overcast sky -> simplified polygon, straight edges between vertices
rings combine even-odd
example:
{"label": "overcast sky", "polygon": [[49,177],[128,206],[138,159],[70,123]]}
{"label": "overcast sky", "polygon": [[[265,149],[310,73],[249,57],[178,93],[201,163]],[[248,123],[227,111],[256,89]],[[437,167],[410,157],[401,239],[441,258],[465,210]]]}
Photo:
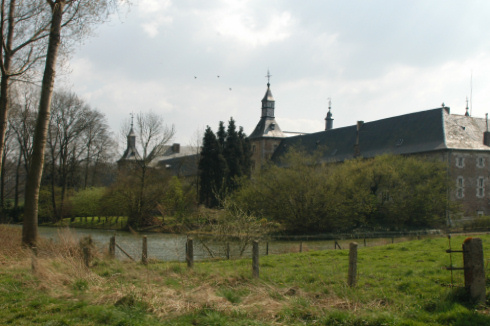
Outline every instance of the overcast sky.
{"label": "overcast sky", "polygon": [[68,84],[74,92],[105,114],[112,129],[117,132],[130,113],[151,110],[162,115],[167,124],[174,124],[177,132],[173,141],[187,146],[208,124],[215,132],[220,121],[228,121],[231,117],[250,134],[260,119],[261,100],[267,88],[267,69],[271,74],[271,89],[276,102],[275,118],[283,131],[315,132],[323,130],[330,97],[335,127],[353,125],[358,120],[370,121],[438,107],[444,102],[456,114],[464,114],[467,96],[471,95],[472,116],[483,117],[490,111],[490,1],[414,0],[357,1],[321,0],[302,1],[292,0],[208,0],[136,0],[131,9],[97,28],[96,35],[86,40],[71,58]]}

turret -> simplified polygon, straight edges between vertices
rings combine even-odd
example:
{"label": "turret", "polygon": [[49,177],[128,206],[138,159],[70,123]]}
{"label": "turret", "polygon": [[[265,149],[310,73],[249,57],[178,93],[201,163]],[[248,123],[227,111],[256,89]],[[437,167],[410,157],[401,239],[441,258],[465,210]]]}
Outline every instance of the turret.
{"label": "turret", "polygon": [[268,82],[267,85],[267,89],[265,94],[262,100],[262,111],[261,118],[274,118],[275,112],[274,114],[275,105],[275,101],[270,89],[270,82]]}
{"label": "turret", "polygon": [[325,131],[333,129],[333,120],[331,110],[331,100],[329,97],[329,106],[327,115],[325,119],[326,120],[326,124]]}
{"label": "turret", "polygon": [[135,133],[133,129],[133,115],[131,115],[131,128],[127,136],[127,147],[123,155],[119,160],[118,163],[120,166],[126,162],[131,161],[136,161],[141,160],[141,157],[138,152],[136,148],[136,137]]}

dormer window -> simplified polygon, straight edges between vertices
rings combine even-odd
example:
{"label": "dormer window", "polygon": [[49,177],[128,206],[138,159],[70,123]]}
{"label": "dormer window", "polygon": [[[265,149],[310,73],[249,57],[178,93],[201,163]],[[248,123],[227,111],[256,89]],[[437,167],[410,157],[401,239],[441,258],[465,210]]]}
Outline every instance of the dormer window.
{"label": "dormer window", "polygon": [[270,125],[270,129],[273,130],[275,129],[275,123],[271,123]]}

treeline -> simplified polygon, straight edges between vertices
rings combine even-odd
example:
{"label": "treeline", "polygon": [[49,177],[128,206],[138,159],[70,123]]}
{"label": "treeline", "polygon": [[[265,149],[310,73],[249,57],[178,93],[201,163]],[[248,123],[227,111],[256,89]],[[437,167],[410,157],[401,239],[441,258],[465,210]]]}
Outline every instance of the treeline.
{"label": "treeline", "polygon": [[[72,92],[58,91],[53,94],[47,138],[43,176],[41,183],[39,217],[41,222],[60,220],[64,216],[69,213],[69,207],[65,207],[67,197],[75,191],[97,186],[106,186],[114,182],[116,171],[113,159],[117,152],[117,145],[108,127],[105,116],[97,110],[91,107]],[[19,222],[22,207],[26,178],[31,162],[34,134],[40,91],[38,87],[22,85],[15,88],[10,94],[10,110],[5,138],[0,184],[0,207],[2,207],[2,217],[4,221]]]}
{"label": "treeline", "polygon": [[446,213],[458,210],[447,198],[448,186],[445,165],[441,162],[431,161],[423,158],[385,155],[370,159],[356,159],[337,164],[329,164],[321,163],[317,156],[298,151],[291,150],[283,159],[280,165],[271,164],[247,182],[232,197],[237,206],[251,214],[279,222],[286,232],[299,234],[340,232],[355,230],[394,230],[441,227],[446,224]]}

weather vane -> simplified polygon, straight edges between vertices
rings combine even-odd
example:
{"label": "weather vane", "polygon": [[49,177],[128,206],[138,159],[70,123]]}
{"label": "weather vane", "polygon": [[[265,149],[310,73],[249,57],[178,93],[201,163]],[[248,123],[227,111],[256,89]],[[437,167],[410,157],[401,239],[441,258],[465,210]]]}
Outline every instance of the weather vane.
{"label": "weather vane", "polygon": [[131,119],[131,130],[133,128],[133,124],[134,114],[133,112],[130,113]]}
{"label": "weather vane", "polygon": [[272,76],[269,71],[269,70],[268,68],[267,74],[268,75],[264,76],[268,78],[268,85],[270,85],[270,77]]}

